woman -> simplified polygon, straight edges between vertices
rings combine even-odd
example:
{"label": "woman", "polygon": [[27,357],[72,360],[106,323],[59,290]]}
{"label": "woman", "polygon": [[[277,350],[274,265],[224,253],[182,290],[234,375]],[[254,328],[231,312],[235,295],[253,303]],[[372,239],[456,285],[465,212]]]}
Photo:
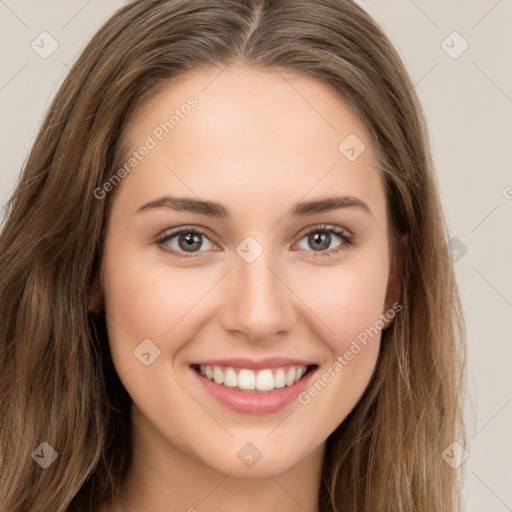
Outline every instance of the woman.
{"label": "woman", "polygon": [[91,40],[55,97],[12,197],[0,240],[2,325],[0,498],[4,510],[101,511],[228,510],[401,511],[455,511],[460,507],[458,475],[440,454],[454,441],[464,444],[461,407],[464,360],[464,328],[423,116],[413,86],[395,50],[375,22],[352,1],[136,0],[117,12]]}

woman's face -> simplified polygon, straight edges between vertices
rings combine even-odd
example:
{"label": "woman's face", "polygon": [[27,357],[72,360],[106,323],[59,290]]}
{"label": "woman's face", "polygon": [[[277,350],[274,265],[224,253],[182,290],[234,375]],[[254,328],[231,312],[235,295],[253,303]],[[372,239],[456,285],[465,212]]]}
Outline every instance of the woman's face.
{"label": "woman's face", "polygon": [[214,470],[241,476],[277,474],[322,453],[323,443],[355,406],[367,386],[376,364],[382,327],[390,322],[389,311],[395,299],[387,294],[390,265],[385,194],[368,131],[347,103],[321,82],[282,71],[260,71],[239,65],[224,70],[212,69],[193,72],[172,83],[138,110],[126,133],[130,149],[123,178],[115,192],[107,230],[101,278],[111,352],[118,375],[133,401],[132,417],[135,440],[156,458],[176,454]]}

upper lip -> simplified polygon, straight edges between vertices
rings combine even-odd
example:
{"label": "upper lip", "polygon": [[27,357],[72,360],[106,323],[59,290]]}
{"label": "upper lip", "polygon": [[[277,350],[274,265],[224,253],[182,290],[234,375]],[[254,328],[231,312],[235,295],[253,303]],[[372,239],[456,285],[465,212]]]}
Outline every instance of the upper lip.
{"label": "upper lip", "polygon": [[273,357],[257,360],[245,358],[234,358],[224,359],[206,360],[195,362],[194,365],[217,366],[242,368],[256,370],[275,368],[292,365],[299,366],[308,366],[316,364],[314,362],[291,358],[281,357]]}

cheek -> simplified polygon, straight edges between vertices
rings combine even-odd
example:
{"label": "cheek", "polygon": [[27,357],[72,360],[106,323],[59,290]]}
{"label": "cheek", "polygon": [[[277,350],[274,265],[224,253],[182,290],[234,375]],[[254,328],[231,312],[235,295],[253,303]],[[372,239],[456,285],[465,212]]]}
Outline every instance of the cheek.
{"label": "cheek", "polygon": [[382,261],[376,259],[368,265],[357,264],[325,269],[321,272],[305,274],[302,279],[297,279],[296,292],[325,327],[322,338],[330,347],[332,352],[338,354],[344,352],[351,341],[367,328],[373,327],[384,311],[384,305],[388,275],[387,270],[387,263],[384,257]]}
{"label": "cheek", "polygon": [[109,330],[110,340],[113,345],[126,345],[130,339],[134,348],[143,340],[148,338],[154,341],[161,351],[175,351],[179,349],[179,344],[188,341],[186,334],[177,335],[190,317],[202,314],[203,306],[207,303],[206,296],[220,278],[216,272],[201,270],[193,267],[183,268],[163,264],[161,256],[157,254],[155,258],[149,258],[134,250],[114,250],[121,246],[112,240],[111,250],[105,252],[104,265],[104,279],[103,286],[106,309],[109,313],[111,328]]}
{"label": "cheek", "polygon": [[335,430],[353,409],[360,399],[369,383],[377,362],[381,340],[380,320],[383,309],[387,279],[386,267],[375,264],[371,269],[335,272],[325,279],[315,279],[316,286],[306,288],[308,283],[304,282],[303,294],[308,289],[308,305],[328,328],[322,328],[322,343],[329,349],[315,378],[310,385],[299,397],[299,402],[304,408],[305,413],[303,427],[307,426],[311,432],[321,432],[325,438]]}

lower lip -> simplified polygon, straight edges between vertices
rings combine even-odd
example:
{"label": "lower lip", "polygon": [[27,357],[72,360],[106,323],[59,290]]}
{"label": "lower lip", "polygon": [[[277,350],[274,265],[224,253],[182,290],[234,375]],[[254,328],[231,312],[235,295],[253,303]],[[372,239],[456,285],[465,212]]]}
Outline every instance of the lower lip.
{"label": "lower lip", "polygon": [[267,414],[279,411],[295,400],[308,384],[316,369],[310,370],[306,375],[293,385],[266,392],[247,392],[235,390],[224,385],[219,385],[198,373],[192,367],[191,370],[201,383],[209,394],[210,394],[219,402],[230,409],[243,414]]}

